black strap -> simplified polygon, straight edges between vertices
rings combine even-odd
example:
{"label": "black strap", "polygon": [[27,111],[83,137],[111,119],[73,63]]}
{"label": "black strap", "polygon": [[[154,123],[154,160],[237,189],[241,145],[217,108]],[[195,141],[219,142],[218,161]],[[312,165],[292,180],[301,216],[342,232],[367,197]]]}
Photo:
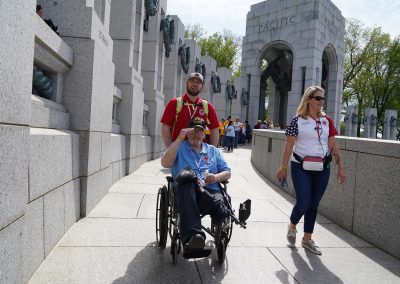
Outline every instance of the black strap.
{"label": "black strap", "polygon": [[297,154],[294,152],[293,153],[293,157],[300,163],[302,163],[303,159]]}

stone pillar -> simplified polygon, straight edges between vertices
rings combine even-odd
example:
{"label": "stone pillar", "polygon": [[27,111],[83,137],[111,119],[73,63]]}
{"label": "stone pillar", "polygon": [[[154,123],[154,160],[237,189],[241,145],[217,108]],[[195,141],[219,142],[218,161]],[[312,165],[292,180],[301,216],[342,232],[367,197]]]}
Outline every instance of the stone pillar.
{"label": "stone pillar", "polygon": [[345,123],[345,136],[353,137],[357,137],[358,116],[358,108],[354,106],[350,106],[346,108],[346,114],[344,119]]}
{"label": "stone pillar", "polygon": [[152,139],[152,158],[156,158],[159,157],[164,147],[161,137],[161,125],[160,121],[162,113],[164,109],[164,98],[163,87],[164,75],[165,49],[163,45],[163,39],[162,34],[160,31],[160,22],[166,15],[166,0],[159,1],[158,13],[149,19],[149,28],[147,32],[144,32],[142,66],[142,74],[144,82],[144,92],[145,94],[144,103],[149,109],[147,120],[148,132]]}
{"label": "stone pillar", "polygon": [[212,71],[216,72],[216,63],[215,59],[210,56],[201,56],[201,62],[205,65],[206,71],[205,85],[202,92],[202,98],[209,101],[213,104],[215,95],[212,89],[211,80],[211,75]]}
{"label": "stone pillar", "polygon": [[398,123],[398,111],[396,110],[385,110],[385,116],[383,134],[382,138],[385,139],[392,140],[396,140],[396,134]]}
{"label": "stone pillar", "polygon": [[244,122],[245,118],[245,113],[242,108],[241,93],[241,82],[239,78],[232,78],[234,81],[235,93],[235,97],[232,102],[232,117],[239,117],[242,122]]}
{"label": "stone pillar", "polygon": [[[142,1],[112,1],[111,10],[111,19],[110,34],[113,39],[114,44],[113,61],[115,65],[115,84],[122,92],[122,101],[118,104],[117,117],[121,127],[121,134],[125,136],[124,162],[119,165],[121,175],[125,175],[131,173],[140,165],[143,160],[141,156],[147,153],[140,153],[137,149],[142,147],[137,146],[144,142],[142,138],[143,130],[143,115],[144,103],[143,80],[140,71],[142,58],[143,22],[144,7]],[[118,169],[118,165],[113,165],[113,177]]]}
{"label": "stone pillar", "polygon": [[[196,60],[201,58],[201,50],[200,46],[195,40],[191,39],[185,39],[185,43],[190,47],[190,60],[188,74],[195,72]],[[183,79],[184,81],[184,85],[186,88],[186,83],[187,77],[186,75]]]}
{"label": "stone pillar", "polygon": [[46,16],[57,22],[59,34],[72,49],[74,53],[74,64],[65,78],[65,92],[63,98],[63,103],[70,113],[71,117],[71,129],[80,135],[80,139],[81,212],[81,216],[86,216],[105,195],[112,183],[111,154],[111,136],[112,112],[114,85],[113,42],[109,34],[110,1],[106,0],[90,1],[73,0],[69,1],[59,1],[41,0],[37,2],[45,7]]}
{"label": "stone pillar", "polygon": [[214,106],[217,113],[219,119],[224,118],[228,118],[226,117],[230,115],[230,111],[231,107],[230,102],[227,97],[226,87],[227,85],[227,81],[232,79],[232,74],[230,70],[225,67],[219,67],[221,68],[217,68],[217,73],[219,74],[221,82],[221,93],[217,94],[215,94],[214,101]]}
{"label": "stone pillar", "polygon": [[185,32],[183,23],[178,16],[174,15],[170,19],[174,20],[175,30],[175,42],[170,53],[168,58],[166,58],[165,67],[164,86],[165,104],[171,99],[175,97],[181,96],[185,91],[185,87],[187,87],[183,83],[184,72],[181,65],[181,60],[179,54],[179,48],[183,45],[184,41],[184,36]]}
{"label": "stone pillar", "polygon": [[0,20],[0,46],[0,82],[0,155],[1,159],[0,168],[1,175],[0,192],[1,199],[0,216],[0,283],[23,283],[23,266],[22,262],[23,248],[22,234],[29,192],[28,185],[29,147],[29,129],[31,109],[32,77],[34,50],[35,24],[36,20],[35,7],[36,1],[30,0],[18,0],[14,1],[1,1]]}
{"label": "stone pillar", "polygon": [[367,108],[365,109],[364,126],[364,138],[371,138],[376,139],[376,135],[377,115],[377,109],[375,108]]}

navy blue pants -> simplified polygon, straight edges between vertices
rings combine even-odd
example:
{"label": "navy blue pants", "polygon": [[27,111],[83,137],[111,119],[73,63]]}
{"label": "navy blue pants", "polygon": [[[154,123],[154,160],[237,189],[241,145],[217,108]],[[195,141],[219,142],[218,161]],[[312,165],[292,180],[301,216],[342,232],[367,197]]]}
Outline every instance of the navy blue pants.
{"label": "navy blue pants", "polygon": [[201,224],[201,215],[211,214],[210,215],[214,223],[219,224],[223,221],[223,219],[229,216],[229,212],[224,203],[224,197],[219,191],[205,189],[202,193],[191,184],[180,185],[176,183],[174,187],[177,205],[180,216],[180,237],[183,243],[186,243],[193,234],[201,234],[205,237],[205,233],[202,231]]}
{"label": "navy blue pants", "polygon": [[320,172],[307,171],[303,170],[301,164],[293,161],[291,163],[291,171],[292,179],[296,195],[296,203],[291,213],[290,220],[292,224],[297,224],[304,214],[304,232],[309,233],[313,233],[315,223],[317,214],[317,209],[328,184],[330,175],[330,168],[324,168],[324,170]]}

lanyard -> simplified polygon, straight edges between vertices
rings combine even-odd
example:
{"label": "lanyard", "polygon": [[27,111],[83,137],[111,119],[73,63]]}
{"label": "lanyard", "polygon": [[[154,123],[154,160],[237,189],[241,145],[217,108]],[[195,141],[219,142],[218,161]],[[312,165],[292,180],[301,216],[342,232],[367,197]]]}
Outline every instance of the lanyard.
{"label": "lanyard", "polygon": [[[195,114],[197,110],[198,105],[197,104],[195,108],[194,105],[196,104],[191,104],[187,102],[185,104],[188,108],[189,114],[190,116],[190,120],[194,118],[193,117]],[[192,107],[194,111],[192,114],[191,110],[191,106]]]}
{"label": "lanyard", "polygon": [[203,159],[203,152],[200,153],[200,159],[199,157],[198,161],[193,153],[193,151],[190,147],[190,152],[192,156],[194,161],[195,161],[195,165],[196,165],[200,175],[201,175],[201,168],[200,168],[202,157]]}
{"label": "lanyard", "polygon": [[321,140],[321,136],[323,131],[322,126],[320,119],[316,120],[316,125],[315,129],[317,130],[318,139],[319,143],[320,144],[322,148],[323,154],[325,157],[325,151],[322,144]]}

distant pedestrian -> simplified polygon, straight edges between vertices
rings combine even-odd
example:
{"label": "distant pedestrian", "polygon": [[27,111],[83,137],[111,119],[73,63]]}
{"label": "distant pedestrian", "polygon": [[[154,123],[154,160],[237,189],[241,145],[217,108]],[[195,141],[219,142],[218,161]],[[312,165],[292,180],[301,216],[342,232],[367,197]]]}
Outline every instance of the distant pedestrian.
{"label": "distant pedestrian", "polygon": [[318,86],[312,86],[306,90],[297,109],[297,116],[293,118],[290,125],[286,128],[286,132],[287,139],[280,168],[276,175],[281,184],[285,183],[287,177],[287,173],[289,158],[291,161],[291,174],[296,196],[296,203],[292,211],[288,228],[287,239],[290,245],[295,245],[297,232],[296,226],[304,214],[304,235],[302,241],[302,246],[306,249],[318,255],[323,254],[312,238],[319,203],[327,187],[330,175],[330,162],[333,156],[338,165],[338,171],[337,176],[339,183],[345,182],[345,172],[343,162],[340,157],[339,147],[336,142],[335,137],[338,133],[333,123],[332,119],[323,112],[324,103],[326,99],[324,90]]}
{"label": "distant pedestrian", "polygon": [[225,130],[225,134],[227,146],[227,150],[228,152],[231,151],[233,152],[234,144],[235,135],[235,131],[232,120],[231,122],[230,120],[229,123]]}

